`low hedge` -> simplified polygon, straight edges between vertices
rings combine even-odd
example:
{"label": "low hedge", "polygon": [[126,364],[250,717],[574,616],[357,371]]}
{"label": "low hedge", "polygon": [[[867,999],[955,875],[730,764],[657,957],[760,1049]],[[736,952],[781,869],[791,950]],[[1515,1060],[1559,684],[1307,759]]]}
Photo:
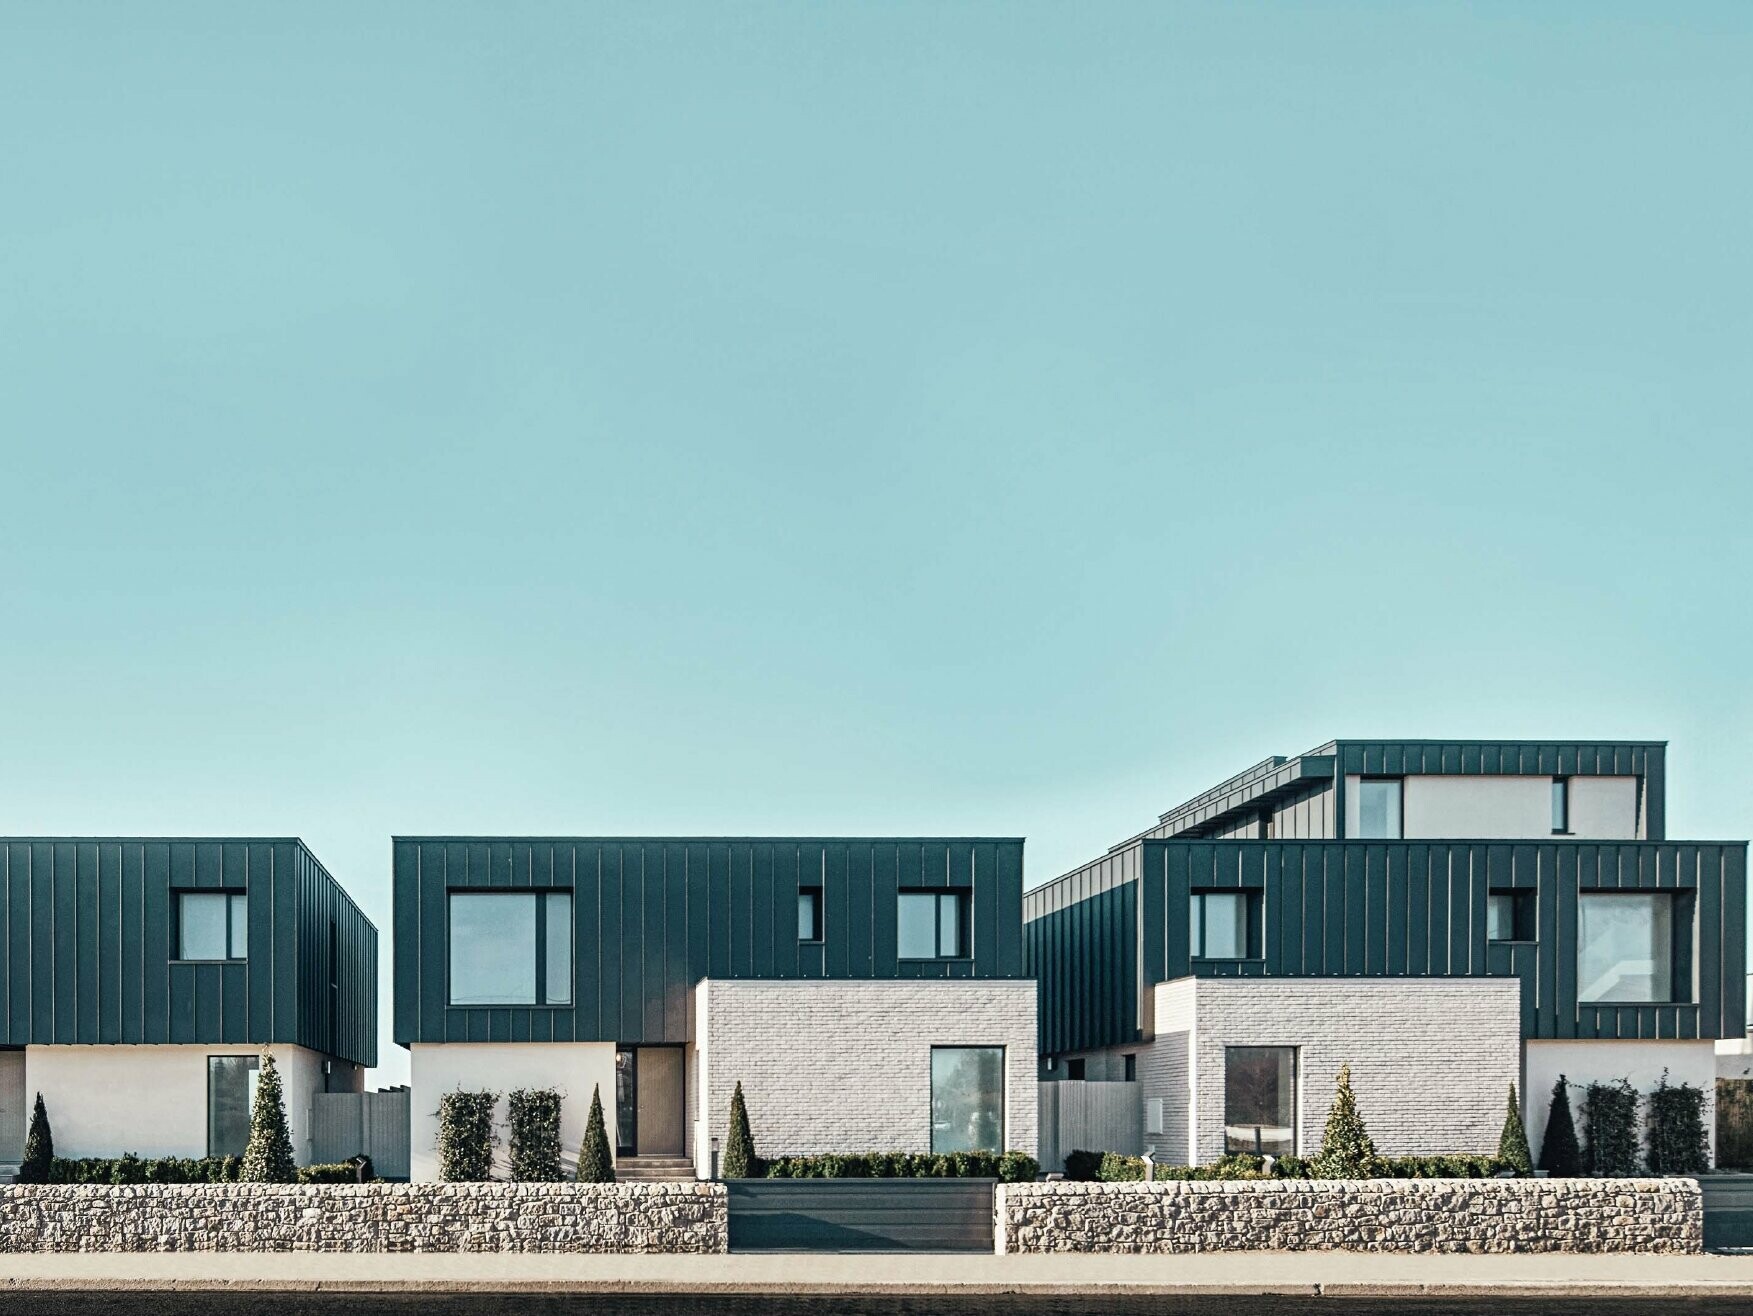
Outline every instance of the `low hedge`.
{"label": "low hedge", "polygon": [[[1315,1178],[1309,1159],[1287,1156],[1276,1159],[1269,1170],[1262,1157],[1236,1153],[1209,1164],[1195,1166],[1155,1165],[1153,1178],[1157,1181],[1305,1180]],[[1508,1162],[1492,1156],[1459,1154],[1379,1158],[1373,1178],[1490,1178],[1509,1168]],[[1066,1178],[1076,1181],[1125,1182],[1141,1181],[1145,1178],[1143,1158],[1108,1152],[1075,1151],[1066,1157]]]}
{"label": "low hedge", "polygon": [[[53,1184],[100,1185],[233,1183],[239,1181],[241,1159],[237,1157],[182,1158],[168,1157],[145,1159],[130,1153],[118,1158],[55,1158],[51,1163],[48,1182]],[[306,1166],[298,1168],[298,1182],[309,1184],[354,1183],[358,1177],[354,1162]],[[365,1179],[372,1179],[371,1167],[367,1161]]]}
{"label": "low hedge", "polygon": [[985,1152],[937,1154],[876,1152],[776,1158],[759,1164],[757,1177],[776,1179],[847,1179],[992,1178],[1007,1182],[1032,1182],[1039,1174],[1038,1161],[1022,1152],[1012,1151],[1001,1155]]}

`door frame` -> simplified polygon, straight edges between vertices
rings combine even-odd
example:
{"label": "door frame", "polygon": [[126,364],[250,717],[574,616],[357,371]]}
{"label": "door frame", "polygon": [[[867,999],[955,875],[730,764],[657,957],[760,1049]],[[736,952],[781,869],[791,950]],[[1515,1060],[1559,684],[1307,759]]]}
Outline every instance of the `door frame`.
{"label": "door frame", "polygon": [[[639,1087],[638,1057],[641,1050],[673,1051],[679,1054],[681,1148],[680,1155],[688,1155],[688,1123],[687,1119],[688,1069],[686,1046],[680,1043],[655,1044],[635,1043],[617,1043],[615,1065],[617,1082],[615,1120],[615,1156],[620,1157],[640,1156],[638,1127]],[[627,1096],[623,1102],[621,1085],[625,1082]]]}

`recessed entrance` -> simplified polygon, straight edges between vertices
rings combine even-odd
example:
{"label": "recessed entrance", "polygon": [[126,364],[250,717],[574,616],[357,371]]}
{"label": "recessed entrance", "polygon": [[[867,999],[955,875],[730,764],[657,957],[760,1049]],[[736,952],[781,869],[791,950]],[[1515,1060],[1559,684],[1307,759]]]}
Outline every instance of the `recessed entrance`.
{"label": "recessed entrance", "polygon": [[623,1048],[616,1053],[616,1112],[617,1156],[683,1156],[685,1148],[685,1069],[683,1048],[675,1046]]}

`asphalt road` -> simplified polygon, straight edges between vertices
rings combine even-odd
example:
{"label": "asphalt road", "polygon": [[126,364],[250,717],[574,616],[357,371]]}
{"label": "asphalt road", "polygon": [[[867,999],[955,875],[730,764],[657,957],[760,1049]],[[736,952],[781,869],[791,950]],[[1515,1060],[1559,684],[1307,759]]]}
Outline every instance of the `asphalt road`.
{"label": "asphalt road", "polygon": [[1627,1316],[1672,1313],[1679,1316],[1748,1316],[1746,1298],[1598,1299],[1215,1297],[1142,1296],[1127,1298],[954,1297],[928,1296],[905,1298],[532,1295],[186,1293],[0,1292],[0,1313],[9,1316],[218,1316],[232,1312],[258,1316],[340,1316],[345,1313],[421,1316],[829,1316],[969,1316],[989,1312],[1005,1316],[1276,1316],[1541,1316],[1546,1313]]}

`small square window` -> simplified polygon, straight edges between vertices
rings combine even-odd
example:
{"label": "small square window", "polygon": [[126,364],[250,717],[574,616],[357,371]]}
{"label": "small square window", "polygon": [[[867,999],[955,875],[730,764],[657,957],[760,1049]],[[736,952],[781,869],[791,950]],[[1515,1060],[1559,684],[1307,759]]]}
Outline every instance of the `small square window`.
{"label": "small square window", "polygon": [[898,893],[898,955],[900,959],[930,959],[963,958],[969,955],[968,922],[968,892],[964,890],[944,891],[902,891]]}
{"label": "small square window", "polygon": [[1190,952],[1193,959],[1242,959],[1258,957],[1261,948],[1258,928],[1260,903],[1258,892],[1243,890],[1195,891],[1191,894],[1190,921]]}
{"label": "small square window", "polygon": [[247,894],[240,892],[208,891],[185,891],[177,893],[178,959],[212,961],[247,959],[248,928],[247,923]]}
{"label": "small square window", "polygon": [[1531,941],[1535,939],[1535,909],[1532,891],[1508,890],[1493,890],[1488,893],[1486,928],[1488,941]]}
{"label": "small square window", "polygon": [[820,886],[800,887],[798,898],[798,929],[797,934],[799,942],[819,942],[823,940],[823,892]]}

